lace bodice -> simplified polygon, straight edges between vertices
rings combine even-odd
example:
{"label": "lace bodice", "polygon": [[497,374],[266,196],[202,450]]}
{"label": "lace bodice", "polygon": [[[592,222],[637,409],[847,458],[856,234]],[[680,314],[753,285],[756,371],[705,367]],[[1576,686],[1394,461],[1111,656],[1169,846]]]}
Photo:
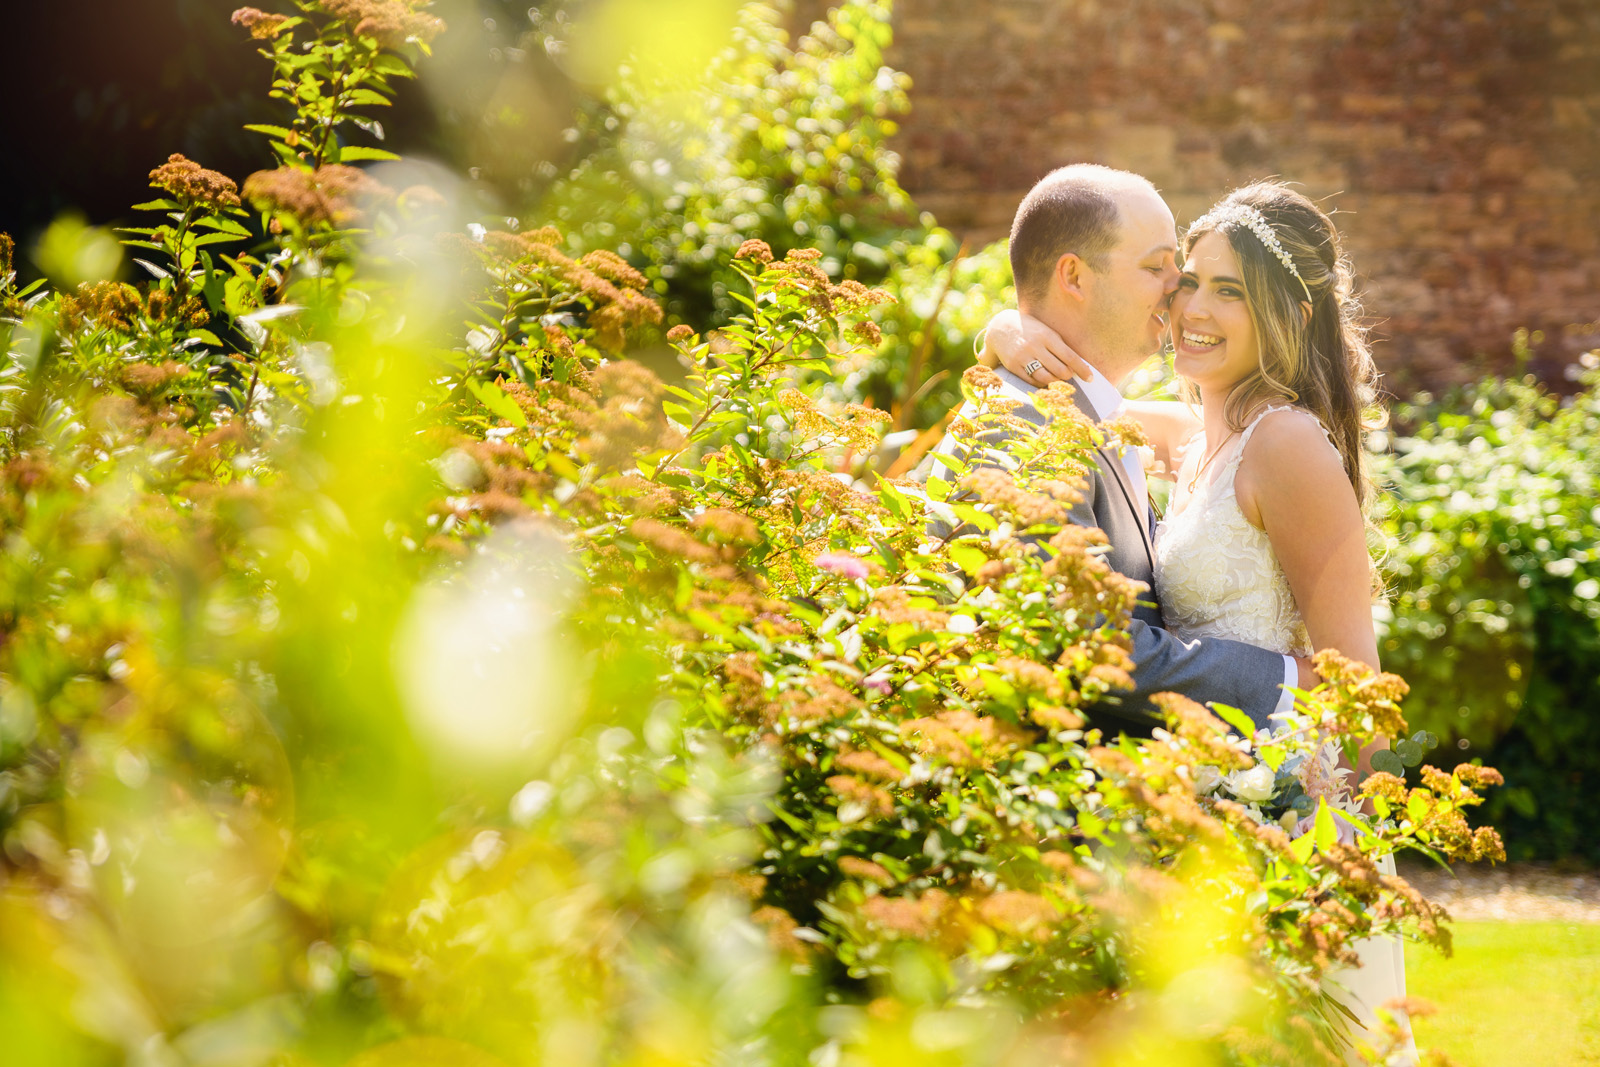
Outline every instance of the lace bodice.
{"label": "lace bodice", "polygon": [[[1168,631],[1182,637],[1222,636],[1286,654],[1310,655],[1311,643],[1283,571],[1266,533],[1247,522],[1235,494],[1234,481],[1246,445],[1263,418],[1274,411],[1292,410],[1315,420],[1308,411],[1279,405],[1260,412],[1223,456],[1215,458],[1223,464],[1209,484],[1199,485],[1193,495],[1181,501],[1157,528],[1155,581]],[[1204,437],[1197,435],[1190,447],[1206,455]]]}

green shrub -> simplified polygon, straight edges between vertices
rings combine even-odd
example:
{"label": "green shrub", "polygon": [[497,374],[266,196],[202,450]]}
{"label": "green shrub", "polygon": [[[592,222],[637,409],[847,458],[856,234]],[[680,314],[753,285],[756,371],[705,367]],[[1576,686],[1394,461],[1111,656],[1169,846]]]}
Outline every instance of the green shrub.
{"label": "green shrub", "polygon": [[[573,132],[591,151],[569,172],[556,180],[530,213],[565,230],[579,249],[615,249],[649,277],[671,320],[716,328],[738,311],[738,278],[729,265],[731,255],[745,239],[763,239],[780,257],[793,247],[816,248],[824,254],[818,264],[831,278],[887,286],[899,300],[883,322],[883,343],[839,379],[852,397],[893,412],[899,429],[928,427],[959,402],[958,375],[970,362],[975,334],[1008,297],[1009,271],[1000,248],[967,261],[957,241],[915,206],[897,181],[898,161],[887,142],[908,107],[908,79],[882,63],[892,33],[888,0],[846,0],[796,42],[788,42],[783,4],[747,3],[740,7],[734,41],[695,81],[670,91],[627,73],[608,86],[603,100],[579,112]],[[564,47],[546,32],[542,47]]]}
{"label": "green shrub", "polygon": [[1508,830],[1511,853],[1526,858],[1600,860],[1596,824],[1585,801],[1600,777],[1600,610],[1600,449],[1600,376],[1590,355],[1576,395],[1561,399],[1529,380],[1488,380],[1442,401],[1400,408],[1396,417],[1417,427],[1414,436],[1397,438],[1385,470],[1395,489],[1385,528],[1391,539],[1393,595],[1381,648],[1385,663],[1412,681],[1418,693],[1407,709],[1414,724],[1435,731],[1451,747],[1488,758],[1506,773],[1508,784],[1486,810],[1486,816]]}

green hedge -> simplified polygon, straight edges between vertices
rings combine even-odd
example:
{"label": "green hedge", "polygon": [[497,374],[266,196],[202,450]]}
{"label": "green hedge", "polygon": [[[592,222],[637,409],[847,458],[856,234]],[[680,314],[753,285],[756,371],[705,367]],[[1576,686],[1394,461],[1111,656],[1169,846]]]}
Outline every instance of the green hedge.
{"label": "green hedge", "polygon": [[1450,756],[1480,756],[1503,771],[1508,782],[1484,811],[1506,834],[1508,851],[1516,858],[1600,860],[1600,821],[1589,802],[1600,783],[1600,444],[1600,378],[1594,353],[1582,362],[1579,393],[1562,399],[1529,378],[1491,379],[1440,400],[1424,397],[1395,411],[1399,423],[1416,427],[1412,435],[1398,437],[1384,466],[1394,488],[1384,529],[1391,539],[1392,599],[1381,648],[1386,667],[1404,675],[1415,688],[1406,712],[1413,727],[1430,729],[1443,738]]}

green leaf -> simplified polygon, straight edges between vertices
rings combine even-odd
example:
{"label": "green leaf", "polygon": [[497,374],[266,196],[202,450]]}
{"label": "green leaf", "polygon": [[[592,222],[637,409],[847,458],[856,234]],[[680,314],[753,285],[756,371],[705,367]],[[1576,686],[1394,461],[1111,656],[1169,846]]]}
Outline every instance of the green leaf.
{"label": "green leaf", "polygon": [[1213,703],[1209,705],[1213,713],[1246,738],[1254,736],[1256,728],[1252,720],[1239,709],[1220,703]]}
{"label": "green leaf", "polygon": [[1393,751],[1405,767],[1416,767],[1421,763],[1426,752],[1421,745],[1409,739],[1403,739],[1395,744]]}
{"label": "green leaf", "polygon": [[1371,757],[1371,766],[1374,771],[1391,774],[1404,779],[1406,772],[1406,767],[1399,756],[1392,750],[1380,750]]}
{"label": "green leaf", "polygon": [[391,101],[381,93],[371,89],[360,88],[351,91],[346,94],[345,102],[347,106],[391,106]]}
{"label": "green leaf", "polygon": [[266,134],[280,140],[287,140],[290,136],[292,131],[282,126],[263,124],[249,124],[242,127],[246,130]]}
{"label": "green leaf", "polygon": [[250,231],[240,223],[232,219],[213,216],[196,220],[193,227],[213,230],[241,237],[251,237]]}
{"label": "green leaf", "polygon": [[1076,819],[1078,830],[1086,837],[1097,839],[1101,838],[1107,827],[1107,823],[1095,813],[1087,811],[1078,812]]}
{"label": "green leaf", "polygon": [[338,149],[339,163],[368,160],[377,161],[396,161],[402,158],[397,154],[386,150],[365,146],[345,146]]}
{"label": "green leaf", "polygon": [[957,543],[950,546],[949,553],[951,559],[968,574],[972,574],[989,561],[989,556],[981,550],[971,546]]}
{"label": "green leaf", "polygon": [[172,199],[159,199],[133,205],[133,210],[182,210],[182,205]]}
{"label": "green leaf", "polygon": [[234,242],[241,239],[241,235],[224,232],[218,232],[204,235],[193,239],[193,247],[200,247],[223,242]]}
{"label": "green leaf", "polygon": [[491,383],[469,379],[466,383],[468,390],[487,408],[496,415],[517,427],[525,427],[527,423],[526,416],[518,405],[497,386]]}
{"label": "green leaf", "polygon": [[374,57],[371,64],[373,69],[386,75],[410,78],[415,76],[414,72],[407,62],[400,57],[389,53],[381,53]]}
{"label": "green leaf", "polygon": [[1337,828],[1332,813],[1325,800],[1319,798],[1314,823],[1314,831],[1315,843],[1317,850],[1325,853],[1331,851],[1338,838]]}
{"label": "green leaf", "polygon": [[1307,833],[1293,840],[1290,844],[1291,853],[1302,864],[1308,863],[1315,846],[1314,834]]}
{"label": "green leaf", "polygon": [[1420,730],[1410,739],[1426,750],[1431,750],[1439,746],[1439,738],[1431,732],[1426,730]]}

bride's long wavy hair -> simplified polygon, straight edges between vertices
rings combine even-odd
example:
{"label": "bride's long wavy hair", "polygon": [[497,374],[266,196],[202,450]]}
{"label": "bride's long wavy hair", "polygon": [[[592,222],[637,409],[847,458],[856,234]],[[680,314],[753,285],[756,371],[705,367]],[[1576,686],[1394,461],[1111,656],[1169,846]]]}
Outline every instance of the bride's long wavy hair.
{"label": "bride's long wavy hair", "polygon": [[1202,235],[1221,231],[1239,261],[1249,311],[1259,342],[1259,367],[1232,387],[1224,405],[1229,429],[1242,430],[1249,416],[1264,403],[1289,401],[1317,415],[1329,432],[1365,515],[1375,497],[1363,442],[1364,431],[1384,425],[1385,414],[1378,400],[1378,374],[1368,345],[1350,265],[1334,223],[1311,200],[1279,182],[1259,182],[1231,192],[1212,211],[1239,204],[1257,210],[1267,221],[1305,283],[1304,287],[1252,231],[1240,222],[1205,215],[1184,234],[1183,248],[1186,258]]}

